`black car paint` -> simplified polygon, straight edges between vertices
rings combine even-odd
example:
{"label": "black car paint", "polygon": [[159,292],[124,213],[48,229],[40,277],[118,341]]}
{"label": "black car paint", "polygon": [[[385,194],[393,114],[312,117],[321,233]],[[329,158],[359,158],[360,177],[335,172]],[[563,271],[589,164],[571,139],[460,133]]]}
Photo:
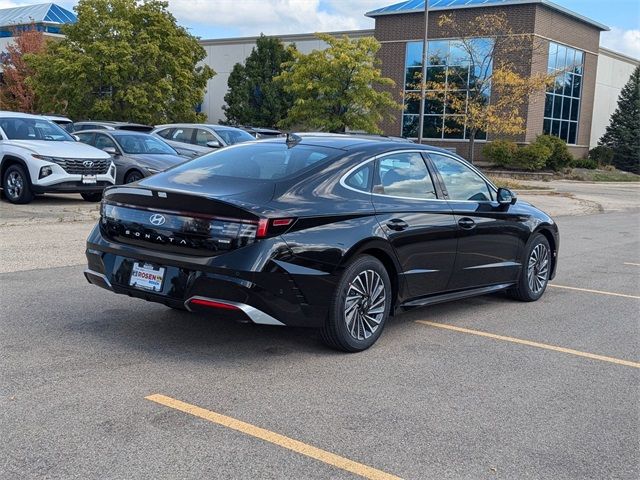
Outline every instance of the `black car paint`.
{"label": "black car paint", "polygon": [[[320,327],[326,318],[328,299],[332,298],[343,268],[353,258],[364,253],[378,257],[389,271],[395,295],[395,308],[410,307],[500,289],[513,284],[522,270],[522,257],[527,241],[535,231],[548,237],[554,255],[551,278],[555,275],[558,240],[557,226],[549,216],[521,200],[510,206],[495,202],[447,202],[440,182],[436,182],[439,199],[419,201],[380,196],[348,188],[340,182],[349,170],[380,155],[400,150],[451,153],[430,147],[351,137],[304,137],[303,143],[343,149],[343,155],[330,163],[313,167],[294,178],[276,182],[264,182],[215,177],[208,184],[178,187],[171,180],[172,170],[145,179],[126,187],[113,187],[105,190],[105,201],[145,211],[182,214],[203,218],[220,217],[254,221],[259,218],[296,218],[293,224],[247,246],[218,254],[188,250],[174,244],[153,244],[139,239],[109,234],[104,220],[93,229],[86,244],[90,270],[106,277],[115,292],[179,307],[194,296],[218,298],[250,305],[288,325]],[[163,291],[158,294],[129,287],[127,282],[135,260],[168,267]],[[391,229],[388,224],[395,219],[403,219],[411,227],[401,232]],[[461,219],[474,219],[475,225],[470,231],[460,226]]]}

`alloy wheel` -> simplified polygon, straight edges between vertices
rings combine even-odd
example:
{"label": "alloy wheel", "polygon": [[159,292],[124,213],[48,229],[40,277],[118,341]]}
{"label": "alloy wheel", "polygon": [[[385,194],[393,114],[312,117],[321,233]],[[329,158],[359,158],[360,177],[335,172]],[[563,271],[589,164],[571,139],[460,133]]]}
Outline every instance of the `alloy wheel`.
{"label": "alloy wheel", "polygon": [[368,339],[379,327],[384,317],[386,298],[385,286],[383,281],[379,274],[373,270],[366,270],[359,274],[350,282],[345,301],[344,310],[344,319],[347,329],[352,337],[358,340]]}
{"label": "alloy wheel", "polygon": [[7,194],[11,199],[15,200],[19,198],[24,190],[24,180],[20,174],[20,173],[14,170],[9,173],[7,177],[6,184]]}
{"label": "alloy wheel", "polygon": [[549,258],[550,260],[549,250],[544,244],[540,243],[535,246],[530,255],[528,265],[527,278],[529,287],[532,293],[537,294],[541,292],[546,286],[548,280],[549,270]]}

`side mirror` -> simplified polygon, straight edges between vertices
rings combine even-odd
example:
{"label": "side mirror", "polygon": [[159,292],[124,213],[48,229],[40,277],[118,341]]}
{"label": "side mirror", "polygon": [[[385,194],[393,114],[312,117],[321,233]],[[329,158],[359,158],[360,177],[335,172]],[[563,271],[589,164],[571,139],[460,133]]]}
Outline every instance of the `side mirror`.
{"label": "side mirror", "polygon": [[118,154],[118,152],[116,148],[114,147],[106,147],[102,149],[105,152],[113,156],[117,156]]}
{"label": "side mirror", "polygon": [[516,203],[517,197],[516,193],[506,188],[499,188],[497,194],[497,200],[500,205],[512,205]]}
{"label": "side mirror", "polygon": [[217,140],[214,140],[207,142],[207,146],[211,148],[220,148],[221,146],[220,142]]}

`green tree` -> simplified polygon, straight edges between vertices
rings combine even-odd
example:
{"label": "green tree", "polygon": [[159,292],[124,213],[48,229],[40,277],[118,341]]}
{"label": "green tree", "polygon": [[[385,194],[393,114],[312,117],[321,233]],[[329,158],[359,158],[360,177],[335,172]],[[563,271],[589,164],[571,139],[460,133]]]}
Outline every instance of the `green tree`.
{"label": "green tree", "polygon": [[281,122],[279,126],[310,129],[334,132],[343,132],[348,129],[380,134],[379,122],[386,118],[393,119],[393,110],[402,108],[393,99],[387,88],[395,85],[391,79],[382,77],[376,57],[380,45],[373,37],[368,37],[352,40],[345,36],[339,39],[322,33],[316,36],[329,45],[325,50],[315,50],[308,54],[303,54],[297,51],[293,52],[294,60],[285,65],[285,69],[277,79],[282,82],[285,91],[292,95],[295,99],[286,119]]}
{"label": "green tree", "polygon": [[224,98],[226,105],[222,107],[225,112],[227,124],[252,125],[264,127],[275,127],[286,115],[293,102],[291,95],[285,92],[281,83],[274,81],[274,77],[278,76],[282,71],[282,64],[293,60],[293,47],[285,48],[279,39],[262,35],[257,40],[256,45],[246,60],[244,64],[236,63],[228,79],[228,92]]}
{"label": "green tree", "polygon": [[629,171],[635,173],[640,173],[640,65],[635,70],[619,96],[617,108],[613,114],[605,133],[599,141],[599,145],[603,145],[613,150],[613,165],[622,170]]}
{"label": "green tree", "polygon": [[196,105],[202,101],[207,81],[215,74],[208,66],[198,66],[207,54],[195,38],[179,25],[167,9],[167,2],[158,0],[80,0],[75,9],[78,16],[77,23],[64,27],[66,38],[60,42],[50,43],[44,54],[27,56],[27,61],[36,72],[30,81],[41,103],[40,110],[65,113],[74,118],[89,118],[134,121],[152,124],[176,121],[195,121],[203,117],[195,112]]}

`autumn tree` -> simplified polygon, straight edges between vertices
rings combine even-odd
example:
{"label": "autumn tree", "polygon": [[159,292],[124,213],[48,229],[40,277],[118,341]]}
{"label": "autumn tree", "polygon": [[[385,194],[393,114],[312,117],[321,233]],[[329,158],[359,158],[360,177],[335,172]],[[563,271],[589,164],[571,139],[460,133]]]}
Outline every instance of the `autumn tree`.
{"label": "autumn tree", "polygon": [[256,41],[256,45],[244,63],[236,63],[233,68],[228,80],[228,91],[224,98],[226,104],[223,108],[227,123],[238,125],[252,125],[264,127],[274,127],[286,117],[287,113],[293,102],[292,97],[284,91],[282,83],[273,80],[282,72],[282,64],[293,60],[293,47],[285,48],[283,44],[276,38],[261,35]]}
{"label": "autumn tree", "polygon": [[34,70],[33,85],[44,109],[67,114],[74,118],[89,118],[130,121],[152,124],[201,120],[204,115],[196,113],[195,107],[202,102],[207,82],[214,74],[210,67],[201,64],[207,54],[196,38],[183,27],[178,25],[175,18],[169,11],[167,2],[159,0],[80,0],[75,8],[78,17],[77,22],[64,27],[65,38],[59,42],[51,43],[43,54],[27,56],[27,61]]}
{"label": "autumn tree", "polygon": [[[459,23],[454,16],[445,14],[438,17],[438,24],[444,33],[443,37],[457,39],[452,42],[452,53],[462,58],[447,60],[461,67],[451,67],[428,75],[425,80],[426,100],[440,102],[450,115],[451,122],[445,122],[444,129],[461,131],[465,126],[469,143],[468,157],[473,163],[475,141],[480,132],[497,136],[514,136],[524,133],[526,128],[526,107],[532,94],[543,91],[555,78],[545,72],[531,74],[531,66],[520,63],[524,58],[530,58],[545,46],[532,35],[515,34],[505,14],[485,14],[478,16],[471,22]],[[417,75],[415,90],[421,90],[421,78]],[[429,58],[428,62],[436,64],[447,59]],[[413,100],[419,99],[419,93],[412,93],[407,96]]]}
{"label": "autumn tree", "polygon": [[338,38],[325,34],[317,34],[318,38],[326,43],[328,47],[323,50],[315,50],[308,54],[293,50],[294,60],[285,64],[285,70],[276,78],[282,83],[285,92],[293,96],[294,102],[286,118],[280,122],[280,126],[334,132],[343,132],[347,130],[354,130],[372,133],[380,133],[379,123],[386,118],[393,118],[393,110],[401,108],[384,88],[395,85],[391,79],[382,77],[376,54],[381,45],[371,36],[352,40],[346,36]]}
{"label": "autumn tree", "polygon": [[0,64],[2,68],[3,84],[0,88],[0,109],[13,110],[28,113],[37,113],[37,100],[35,92],[28,80],[34,73],[32,68],[25,60],[25,55],[32,54],[37,54],[43,51],[45,47],[45,39],[43,33],[33,25],[14,27],[12,40],[6,47],[6,53],[0,57]]}

